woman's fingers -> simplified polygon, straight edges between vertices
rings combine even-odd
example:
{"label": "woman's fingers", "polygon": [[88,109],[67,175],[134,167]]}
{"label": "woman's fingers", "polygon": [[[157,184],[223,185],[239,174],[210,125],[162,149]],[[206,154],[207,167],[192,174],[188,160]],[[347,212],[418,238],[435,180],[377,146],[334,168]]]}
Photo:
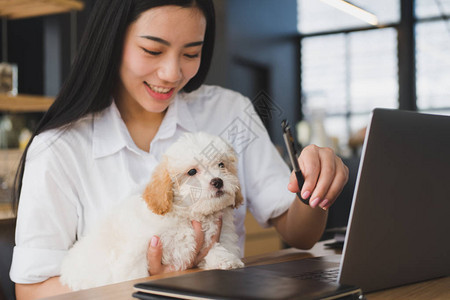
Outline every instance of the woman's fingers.
{"label": "woman's fingers", "polygon": [[[210,243],[205,244],[205,235],[202,229],[201,223],[197,221],[192,221],[192,225],[194,229],[195,237],[195,243],[196,243],[194,255],[192,256],[190,264],[188,264],[187,268],[191,268],[196,266],[208,253],[214,244],[220,240],[220,235],[222,224],[222,219],[220,218],[216,223],[217,231],[212,238]],[[162,262],[163,247],[159,237],[157,236],[153,236],[149,244],[147,251],[147,257],[148,269],[149,275],[153,275],[165,273],[174,271],[175,269],[173,266],[163,265]]]}
{"label": "woman's fingers", "polygon": [[343,163],[341,159],[335,155],[334,151],[330,148],[324,148],[313,145],[310,145],[303,150],[299,158],[299,165],[305,180],[303,187],[299,188],[294,174],[291,174],[290,182],[288,188],[293,192],[300,192],[302,198],[306,199],[310,197],[310,205],[312,208],[319,206],[326,209],[332,205],[344,186],[348,179],[348,169]]}
{"label": "woman's fingers", "polygon": [[336,157],[337,161],[336,162],[337,169],[336,174],[331,184],[328,189],[323,201],[318,205],[323,209],[328,209],[335,201],[343,189],[348,180],[349,172],[347,166],[345,166],[340,158]]}
{"label": "woman's fingers", "polygon": [[[201,224],[197,221],[192,221],[193,227],[194,227],[194,231],[196,234],[196,240],[198,241],[202,241],[202,243],[197,245],[196,249],[199,249],[196,256],[194,260],[194,266],[198,265],[198,263],[204,259],[214,244],[220,240],[220,236],[222,224],[222,220],[220,217],[219,219],[216,223],[217,228],[217,232],[215,234],[212,238],[210,243],[205,245],[204,240],[204,233],[201,229]],[[198,233],[199,235],[198,229],[200,228],[201,233],[201,237],[197,238]]]}
{"label": "woman's fingers", "polygon": [[204,233],[202,229],[201,223],[197,221],[194,220],[191,222],[194,229],[195,239],[196,244],[195,253],[198,254],[201,250],[203,248],[204,240]]}
{"label": "woman's fingers", "polygon": [[149,275],[161,274],[163,272],[162,259],[162,247],[158,236],[153,236],[149,244],[149,246],[147,252],[147,259]]}

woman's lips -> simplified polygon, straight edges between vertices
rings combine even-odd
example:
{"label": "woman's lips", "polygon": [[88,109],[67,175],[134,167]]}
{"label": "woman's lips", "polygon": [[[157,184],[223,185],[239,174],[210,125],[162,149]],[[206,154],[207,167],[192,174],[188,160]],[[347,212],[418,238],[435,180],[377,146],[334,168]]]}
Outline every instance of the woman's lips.
{"label": "woman's lips", "polygon": [[144,82],[144,83],[149,94],[154,98],[158,100],[166,100],[170,98],[173,94],[175,90],[175,88],[158,87],[158,86],[151,85],[146,82]]}

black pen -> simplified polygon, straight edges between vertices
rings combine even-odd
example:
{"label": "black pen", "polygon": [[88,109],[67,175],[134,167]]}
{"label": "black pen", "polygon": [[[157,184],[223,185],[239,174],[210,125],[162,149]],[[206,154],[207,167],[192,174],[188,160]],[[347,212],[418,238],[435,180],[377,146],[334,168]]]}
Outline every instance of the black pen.
{"label": "black pen", "polygon": [[[304,184],[304,178],[299,167],[295,145],[295,142],[290,130],[290,126],[287,120],[283,120],[281,124],[283,131],[283,136],[288,153],[297,181],[300,192]],[[304,204],[309,205],[309,199],[303,199],[299,191],[297,194],[298,197]]]}

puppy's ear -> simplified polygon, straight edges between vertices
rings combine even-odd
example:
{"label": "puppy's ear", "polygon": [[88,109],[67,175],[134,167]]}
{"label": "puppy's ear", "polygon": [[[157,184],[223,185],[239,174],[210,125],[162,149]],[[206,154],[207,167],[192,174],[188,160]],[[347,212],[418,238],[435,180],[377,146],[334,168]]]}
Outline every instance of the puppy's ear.
{"label": "puppy's ear", "polygon": [[243,198],[240,188],[236,191],[235,196],[235,202],[233,206],[233,208],[237,208],[241,205],[242,205],[244,200],[243,199]]}
{"label": "puppy's ear", "polygon": [[[229,163],[228,167],[230,172],[232,173],[237,177],[238,177],[237,164],[238,158],[237,160],[237,155],[232,146],[228,144],[228,150],[226,153],[226,157]],[[235,202],[233,206],[231,207],[235,208],[239,208],[238,207],[243,204],[243,198],[240,187],[238,188],[235,194]]]}
{"label": "puppy's ear", "polygon": [[227,144],[228,148],[226,153],[227,157],[227,158],[231,163],[236,164],[238,160],[237,155],[237,154],[234,149],[230,144]]}
{"label": "puppy's ear", "polygon": [[169,174],[166,167],[168,163],[164,159],[155,169],[150,182],[147,186],[143,194],[143,198],[146,202],[149,208],[156,214],[163,215],[170,211],[172,207],[173,193],[173,183]]}

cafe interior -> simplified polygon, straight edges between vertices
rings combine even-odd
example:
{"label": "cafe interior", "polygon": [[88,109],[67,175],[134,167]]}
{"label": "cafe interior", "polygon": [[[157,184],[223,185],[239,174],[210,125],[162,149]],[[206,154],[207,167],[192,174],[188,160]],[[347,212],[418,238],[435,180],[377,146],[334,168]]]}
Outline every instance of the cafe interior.
{"label": "cafe interior", "polygon": [[[333,148],[350,169],[349,181],[330,212],[324,239],[345,228],[347,224],[365,132],[372,110],[377,107],[407,110],[446,115],[450,114],[450,0],[276,0],[214,0],[216,12],[216,40],[214,58],[205,84],[222,86],[239,92],[250,99],[273,141],[289,165],[289,160],[284,146],[280,122],[286,118],[292,126],[298,147],[313,144]],[[0,0],[1,31],[0,46],[0,234],[1,292],[6,293],[11,284],[7,275],[13,246],[15,213],[11,206],[12,188],[18,161],[34,128],[57,94],[68,72],[95,0],[36,0],[14,1]],[[287,247],[273,229],[262,229],[249,214],[246,221],[247,237],[245,255],[254,255]]]}

